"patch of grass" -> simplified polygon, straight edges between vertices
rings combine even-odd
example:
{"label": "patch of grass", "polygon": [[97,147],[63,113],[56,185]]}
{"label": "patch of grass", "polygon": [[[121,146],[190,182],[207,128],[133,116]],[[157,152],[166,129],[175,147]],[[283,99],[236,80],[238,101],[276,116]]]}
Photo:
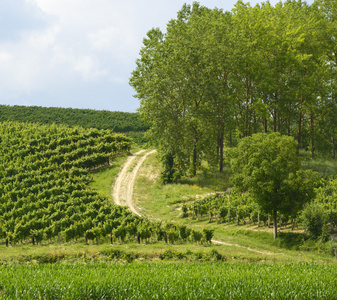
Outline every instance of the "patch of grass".
{"label": "patch of grass", "polygon": [[[220,185],[216,175],[212,176],[211,173],[204,172],[195,178],[185,178],[178,183],[165,185],[161,184],[159,179],[161,170],[160,162],[156,153],[149,155],[139,172],[134,192],[134,198],[138,207],[142,207],[142,213],[149,217],[158,218],[162,218],[163,217],[168,220],[180,220],[181,208],[182,203],[190,201],[198,196],[202,196],[214,192],[215,188],[219,190],[226,187],[224,185]],[[213,182],[213,185],[208,184],[207,182]]]}
{"label": "patch of grass", "polygon": [[206,188],[213,191],[226,191],[229,186],[229,182],[230,168],[227,164],[224,168],[223,172],[213,171],[208,169],[206,166],[202,168],[198,175],[192,178],[185,177],[180,180],[180,183],[183,184],[201,187]]}
{"label": "patch of grass", "polygon": [[[242,251],[255,255],[260,258],[264,256],[278,260],[291,261],[318,261],[331,262],[335,259],[326,251],[320,251],[318,247],[314,248],[310,248],[316,251],[301,251],[309,248],[309,242],[302,243],[303,233],[298,234],[280,234],[281,237],[275,242],[273,238],[272,228],[262,227],[248,224],[244,225],[228,224],[229,223],[218,224],[213,215],[212,222],[209,222],[208,215],[200,219],[182,218],[182,202],[187,203],[193,201],[198,196],[204,196],[214,191],[216,186],[220,191],[219,184],[210,185],[208,181],[212,181],[213,176],[211,171],[204,171],[195,178],[185,179],[176,184],[163,185],[157,180],[150,179],[149,173],[155,176],[153,178],[159,178],[160,170],[160,163],[154,153],[146,160],[144,165],[141,169],[136,184],[134,192],[134,196],[137,202],[137,206],[141,208],[141,212],[152,219],[172,222],[182,225],[187,225],[191,228],[195,228],[199,230],[206,228],[214,230],[214,239],[227,242],[233,244],[233,246],[227,245],[227,247],[232,247],[230,251],[232,256],[237,259]],[[283,226],[281,231],[286,233],[290,229]],[[220,181],[225,181],[226,174],[224,174]],[[227,188],[226,184],[223,184],[223,188]]]}
{"label": "patch of grass", "polygon": [[96,170],[92,173],[93,181],[91,182],[89,186],[93,189],[95,190],[102,195],[106,196],[108,199],[112,201],[111,188],[112,185],[119,171],[121,166],[124,162],[127,156],[128,155],[121,155],[111,160],[111,165],[105,168]]}
{"label": "patch of grass", "polygon": [[311,157],[309,152],[305,151],[301,151],[300,154],[303,169],[310,169],[319,173],[321,176],[326,177],[330,176],[335,175],[337,174],[337,162],[335,159],[329,158],[317,157],[313,159]]}

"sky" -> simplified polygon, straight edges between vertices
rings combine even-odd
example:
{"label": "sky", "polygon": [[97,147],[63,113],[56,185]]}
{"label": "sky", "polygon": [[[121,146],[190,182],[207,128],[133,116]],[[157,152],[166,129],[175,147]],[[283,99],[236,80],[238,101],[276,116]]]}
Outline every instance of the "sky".
{"label": "sky", "polygon": [[[139,106],[139,100],[132,96],[136,93],[129,85],[129,79],[136,66],[135,62],[139,55],[143,39],[151,28],[159,27],[163,32],[169,20],[174,19],[185,2],[192,5],[193,1],[166,0],[0,0],[0,104],[35,106],[84,108],[115,111],[135,112]],[[237,0],[204,0],[198,2],[202,5],[212,8],[217,7],[229,12],[234,6]],[[251,0],[250,5],[262,2]],[[279,1],[269,1],[273,4]]]}

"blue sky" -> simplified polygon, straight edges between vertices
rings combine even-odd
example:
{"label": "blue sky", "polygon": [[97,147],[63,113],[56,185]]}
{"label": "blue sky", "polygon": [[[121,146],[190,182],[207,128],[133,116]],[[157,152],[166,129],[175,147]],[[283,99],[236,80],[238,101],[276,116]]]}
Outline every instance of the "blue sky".
{"label": "blue sky", "polygon": [[[133,112],[140,106],[138,100],[132,96],[134,92],[128,82],[147,31],[154,27],[159,27],[164,31],[169,20],[174,18],[184,3],[190,3],[194,1],[164,0],[0,0],[0,104],[17,105],[87,108],[102,110]],[[231,10],[237,0],[205,0],[197,2],[210,8],[216,7]],[[250,1],[252,6],[262,1]],[[274,4],[279,1],[269,1]],[[312,4],[313,0],[307,2]]]}

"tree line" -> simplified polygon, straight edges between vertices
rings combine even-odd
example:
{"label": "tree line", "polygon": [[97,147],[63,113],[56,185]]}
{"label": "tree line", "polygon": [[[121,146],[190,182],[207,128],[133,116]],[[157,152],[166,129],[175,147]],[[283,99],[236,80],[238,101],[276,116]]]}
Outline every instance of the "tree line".
{"label": "tree line", "polygon": [[334,117],[337,111],[336,101],[337,41],[336,37],[337,21],[337,8],[335,0],[315,0],[311,6],[304,1],[289,0],[282,3],[281,1],[274,6],[266,2],[253,7],[239,0],[231,12],[216,9],[210,9],[195,2],[191,5],[185,4],[178,13],[176,19],[169,20],[165,33],[156,28],[150,30],[145,38],[130,81],[140,102],[140,113],[143,120],[150,124],[149,136],[158,146],[162,155],[164,164],[168,172],[168,181],[174,179],[174,169],[185,171],[189,170],[192,175],[196,173],[202,159],[222,170],[224,162],[224,147],[234,145],[242,138],[260,132],[276,132],[293,137],[298,142],[298,150],[303,148],[311,151],[312,157],[317,153],[328,154],[335,158],[337,134],[337,129]]}
{"label": "tree line", "polygon": [[112,130],[119,133],[134,132],[143,132],[148,129],[148,125],[141,121],[137,113],[87,109],[60,108],[54,107],[26,106],[18,106],[0,105],[0,122],[11,121],[36,123],[45,124],[61,124],[71,126],[80,126],[87,129],[92,128],[108,130]]}

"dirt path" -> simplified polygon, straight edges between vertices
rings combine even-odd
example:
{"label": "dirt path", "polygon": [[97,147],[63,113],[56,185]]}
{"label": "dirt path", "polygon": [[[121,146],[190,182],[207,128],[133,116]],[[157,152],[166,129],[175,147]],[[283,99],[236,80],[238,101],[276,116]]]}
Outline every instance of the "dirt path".
{"label": "dirt path", "polygon": [[136,153],[128,157],[125,163],[116,180],[114,185],[112,194],[114,201],[117,205],[128,206],[132,212],[140,216],[142,216],[138,208],[134,204],[132,200],[133,194],[133,189],[138,172],[141,166],[145,160],[148,155],[155,152],[155,150],[148,152],[142,156],[139,155],[145,152],[145,150],[141,150]]}
{"label": "dirt path", "polygon": [[238,244],[234,244],[217,240],[212,239],[212,243],[221,245],[234,246],[240,248],[247,249],[247,250],[261,254],[270,255],[275,255],[279,253],[275,253],[263,250],[259,250],[252,248],[244,246],[242,246]]}
{"label": "dirt path", "polygon": [[[141,150],[127,158],[127,159],[118,175],[114,185],[112,194],[114,201],[117,205],[128,206],[132,212],[140,216],[142,216],[140,209],[135,206],[133,199],[133,190],[136,178],[139,170],[145,160],[147,156],[157,151],[155,150],[150,151],[141,156],[139,155],[145,153],[145,150]],[[261,250],[255,249],[248,247],[217,240],[212,239],[212,243],[217,244],[230,246],[234,246],[239,248],[243,248],[256,253],[268,255],[276,255],[277,253]]]}

